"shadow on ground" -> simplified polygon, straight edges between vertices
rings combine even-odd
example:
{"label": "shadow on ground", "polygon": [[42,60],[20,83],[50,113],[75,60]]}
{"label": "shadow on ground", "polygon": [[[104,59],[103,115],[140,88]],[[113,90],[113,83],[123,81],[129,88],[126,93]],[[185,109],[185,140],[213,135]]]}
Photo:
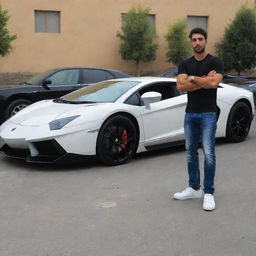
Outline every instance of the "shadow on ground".
{"label": "shadow on ground", "polygon": [[[0,155],[1,162],[2,161],[8,165],[22,169],[26,169],[28,171],[47,171],[51,172],[66,171],[76,171],[80,169],[90,169],[102,166],[102,168],[111,168],[111,166],[104,166],[95,160],[89,161],[91,162],[68,163],[55,165],[51,164],[42,164],[28,163],[23,160],[17,159],[13,159],[6,157],[2,152]],[[154,150],[140,153],[136,154],[131,161],[136,161],[145,160],[149,158],[154,158],[171,154],[179,153],[184,151],[185,153],[185,147],[184,145],[180,145],[178,146],[174,146],[169,148],[159,149]],[[223,145],[227,143],[225,139],[217,139],[216,144],[216,146],[221,145]]]}

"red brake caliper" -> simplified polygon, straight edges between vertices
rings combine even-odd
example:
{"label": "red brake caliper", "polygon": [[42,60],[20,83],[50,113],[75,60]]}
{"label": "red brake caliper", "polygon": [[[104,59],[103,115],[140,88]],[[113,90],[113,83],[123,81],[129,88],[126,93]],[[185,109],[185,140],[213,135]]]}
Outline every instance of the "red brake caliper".
{"label": "red brake caliper", "polygon": [[128,143],[127,131],[124,129],[122,136],[122,144],[121,145],[123,149],[125,149]]}

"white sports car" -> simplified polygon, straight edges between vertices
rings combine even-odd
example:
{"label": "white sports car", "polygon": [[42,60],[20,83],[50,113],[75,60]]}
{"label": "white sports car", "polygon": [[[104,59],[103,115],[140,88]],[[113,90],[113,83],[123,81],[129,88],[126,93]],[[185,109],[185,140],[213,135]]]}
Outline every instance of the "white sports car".
{"label": "white sports car", "polygon": [[[184,142],[184,131],[183,126],[187,95],[176,90],[176,82],[174,78],[143,77],[139,78],[128,78],[104,81],[78,90],[57,99],[40,101],[29,106],[2,124],[0,128],[0,150],[10,157],[23,158],[28,162],[55,163],[66,161],[76,161],[86,158],[96,156],[98,160],[107,165],[115,165],[127,162],[136,153]],[[253,94],[247,90],[220,83],[218,90],[218,120],[217,137],[225,137],[232,142],[241,142],[247,137],[255,111]]]}

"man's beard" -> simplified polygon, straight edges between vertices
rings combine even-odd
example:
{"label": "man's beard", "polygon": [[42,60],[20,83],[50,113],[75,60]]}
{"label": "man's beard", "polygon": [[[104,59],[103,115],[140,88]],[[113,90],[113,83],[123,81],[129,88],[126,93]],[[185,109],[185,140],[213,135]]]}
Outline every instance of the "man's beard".
{"label": "man's beard", "polygon": [[202,48],[198,50],[197,51],[196,47],[193,49],[195,53],[200,54],[204,52],[205,51],[205,47]]}

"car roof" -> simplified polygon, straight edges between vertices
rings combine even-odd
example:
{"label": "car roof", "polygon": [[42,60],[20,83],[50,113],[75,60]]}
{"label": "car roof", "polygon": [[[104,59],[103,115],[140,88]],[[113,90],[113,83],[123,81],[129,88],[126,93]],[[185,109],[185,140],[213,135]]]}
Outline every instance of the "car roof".
{"label": "car roof", "polygon": [[171,69],[170,69],[164,72],[159,75],[161,77],[173,77],[177,76],[178,72],[178,68],[173,68]]}
{"label": "car roof", "polygon": [[112,69],[107,68],[91,67],[74,66],[73,67],[71,66],[67,66],[69,67],[63,67],[53,68],[52,70],[58,71],[57,70],[72,69],[92,69],[105,70],[112,71],[123,72],[123,71]]}
{"label": "car roof", "polygon": [[113,79],[111,80],[118,81],[116,80],[121,81],[128,81],[145,82],[176,82],[176,79],[175,78],[159,77],[130,77],[128,78],[123,78]]}

